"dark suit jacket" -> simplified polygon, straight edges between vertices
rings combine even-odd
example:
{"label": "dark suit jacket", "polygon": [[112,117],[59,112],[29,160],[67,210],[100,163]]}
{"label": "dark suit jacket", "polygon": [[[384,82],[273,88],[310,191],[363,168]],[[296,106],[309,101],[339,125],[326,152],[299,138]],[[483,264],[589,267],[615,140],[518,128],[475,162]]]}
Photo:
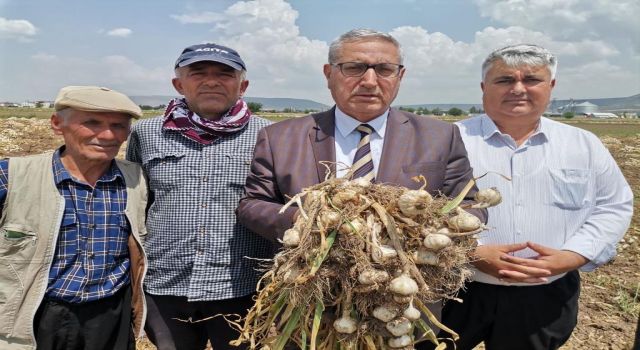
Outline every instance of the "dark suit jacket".
{"label": "dark suit jacket", "polygon": [[[288,120],[265,127],[259,133],[250,172],[245,185],[246,194],[240,201],[237,211],[238,220],[249,229],[271,240],[282,237],[285,230],[292,227],[296,207],[290,207],[284,214],[277,214],[284,202],[307,187],[325,180],[326,168],[318,162],[325,161],[335,162],[335,122],[334,109],[325,112]],[[473,176],[464,145],[457,128],[453,124],[397,110],[391,109],[388,117],[383,149],[375,182],[394,184],[414,189],[422,185],[410,179],[417,175],[424,175],[428,182],[427,188],[434,196],[439,191],[450,197],[456,196]],[[472,212],[486,222],[486,210]],[[471,198],[478,189],[474,188],[467,196]]]}

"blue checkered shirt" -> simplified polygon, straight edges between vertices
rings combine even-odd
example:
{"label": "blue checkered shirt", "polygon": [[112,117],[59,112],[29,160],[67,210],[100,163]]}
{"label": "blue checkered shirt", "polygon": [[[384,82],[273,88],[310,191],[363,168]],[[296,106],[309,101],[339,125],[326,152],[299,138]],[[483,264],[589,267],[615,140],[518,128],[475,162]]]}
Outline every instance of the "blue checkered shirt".
{"label": "blue checkered shirt", "polygon": [[[97,182],[94,188],[73,178],[64,167],[60,159],[61,148],[54,153],[52,167],[56,186],[65,199],[65,208],[48,280],[47,297],[72,303],[83,303],[111,296],[130,281],[128,273],[130,263],[127,244],[130,228],[124,212],[126,204],[126,188],[123,176],[113,161],[111,167]],[[0,160],[0,210],[2,210],[8,188],[8,159]]]}
{"label": "blue checkered shirt", "polygon": [[237,223],[235,210],[242,195],[246,178],[248,174],[258,130],[271,123],[264,119],[252,116],[248,125],[239,132],[219,138],[209,145],[203,145],[184,136],[178,131],[162,129],[162,117],[142,120],[133,126],[127,149],[127,159],[141,164],[148,178],[148,183],[153,199],[147,215],[147,235],[143,238],[149,264],[145,282],[145,290],[151,294],[181,296],[187,297],[189,301],[219,300],[245,296],[255,291],[256,283],[261,275],[257,270],[261,264],[257,259],[272,258],[273,248],[271,243]]}

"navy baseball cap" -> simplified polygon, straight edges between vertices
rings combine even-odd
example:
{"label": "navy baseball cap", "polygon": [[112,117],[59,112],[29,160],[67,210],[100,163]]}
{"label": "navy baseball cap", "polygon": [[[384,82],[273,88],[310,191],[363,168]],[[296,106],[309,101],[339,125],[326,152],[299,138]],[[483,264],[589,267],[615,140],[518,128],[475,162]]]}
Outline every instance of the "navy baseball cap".
{"label": "navy baseball cap", "polygon": [[233,49],[223,46],[211,43],[204,43],[190,46],[184,49],[176,61],[174,68],[183,67],[196,62],[205,61],[212,61],[222,63],[231,67],[237,70],[246,70],[245,64],[238,53]]}

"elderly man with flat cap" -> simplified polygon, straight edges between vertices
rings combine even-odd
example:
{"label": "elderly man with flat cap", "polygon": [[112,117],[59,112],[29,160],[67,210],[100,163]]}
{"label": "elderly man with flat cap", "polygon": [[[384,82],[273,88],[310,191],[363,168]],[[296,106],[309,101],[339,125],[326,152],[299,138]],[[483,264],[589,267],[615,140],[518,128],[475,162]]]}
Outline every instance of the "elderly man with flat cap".
{"label": "elderly man with flat cap", "polygon": [[[258,131],[270,122],[252,115],[242,97],[248,86],[245,63],[234,49],[214,44],[200,44],[185,48],[175,63],[175,78],[171,81],[177,92],[184,96],[170,101],[164,115],[143,121],[134,126],[127,150],[127,158],[141,164],[148,177],[151,196],[147,217],[148,234],[145,240],[145,247],[149,255],[149,269],[145,285],[149,309],[146,332],[158,349],[203,349],[209,339],[215,350],[231,348],[228,343],[240,335],[229,327],[224,318],[210,316],[230,314],[244,315],[253,303],[252,296],[259,278],[259,259],[273,257],[272,244],[237,223],[234,211],[243,192]],[[183,322],[189,319],[202,322]]]}
{"label": "elderly man with flat cap", "polygon": [[51,126],[55,134],[63,136],[64,145],[52,153],[0,160],[0,315],[0,349],[135,349],[134,333],[141,335],[145,316],[142,282],[146,267],[140,236],[145,232],[144,218],[147,198],[146,184],[140,167],[130,162],[114,159],[130,130],[131,119],[141,117],[141,109],[123,94],[104,87],[70,86],[60,90],[55,102],[55,112],[51,118]]}

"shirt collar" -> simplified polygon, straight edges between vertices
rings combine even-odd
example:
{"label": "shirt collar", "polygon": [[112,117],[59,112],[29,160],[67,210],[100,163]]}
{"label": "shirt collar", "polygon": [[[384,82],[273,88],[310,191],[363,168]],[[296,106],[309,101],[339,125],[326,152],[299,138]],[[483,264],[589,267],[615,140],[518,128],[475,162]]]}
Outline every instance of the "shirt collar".
{"label": "shirt collar", "polygon": [[[351,133],[362,123],[356,119],[346,114],[342,111],[336,106],[335,111],[335,121],[336,127],[342,136],[345,137]],[[386,122],[388,118],[389,112],[388,108],[383,114],[367,122],[366,124],[370,125],[379,136],[383,139],[386,129]]]}
{"label": "shirt collar", "polygon": [[[53,157],[53,161],[52,167],[54,175],[54,181],[56,185],[68,180],[75,182],[80,182],[72,176],[64,166],[61,160],[61,154],[64,150],[65,146],[63,145],[54,152]],[[102,175],[98,181],[99,182],[112,182],[118,179],[123,179],[123,176],[116,164],[115,160],[112,160],[111,165],[105,174]]]}
{"label": "shirt collar", "polygon": [[[488,115],[484,114],[481,118],[481,127],[483,138],[484,140],[488,140],[496,134],[502,137],[509,136],[502,133],[497,127],[493,121]],[[540,141],[546,141],[547,137],[544,131],[549,129],[548,121],[545,117],[541,117],[537,127],[536,131],[529,136],[528,142],[540,139]]]}

